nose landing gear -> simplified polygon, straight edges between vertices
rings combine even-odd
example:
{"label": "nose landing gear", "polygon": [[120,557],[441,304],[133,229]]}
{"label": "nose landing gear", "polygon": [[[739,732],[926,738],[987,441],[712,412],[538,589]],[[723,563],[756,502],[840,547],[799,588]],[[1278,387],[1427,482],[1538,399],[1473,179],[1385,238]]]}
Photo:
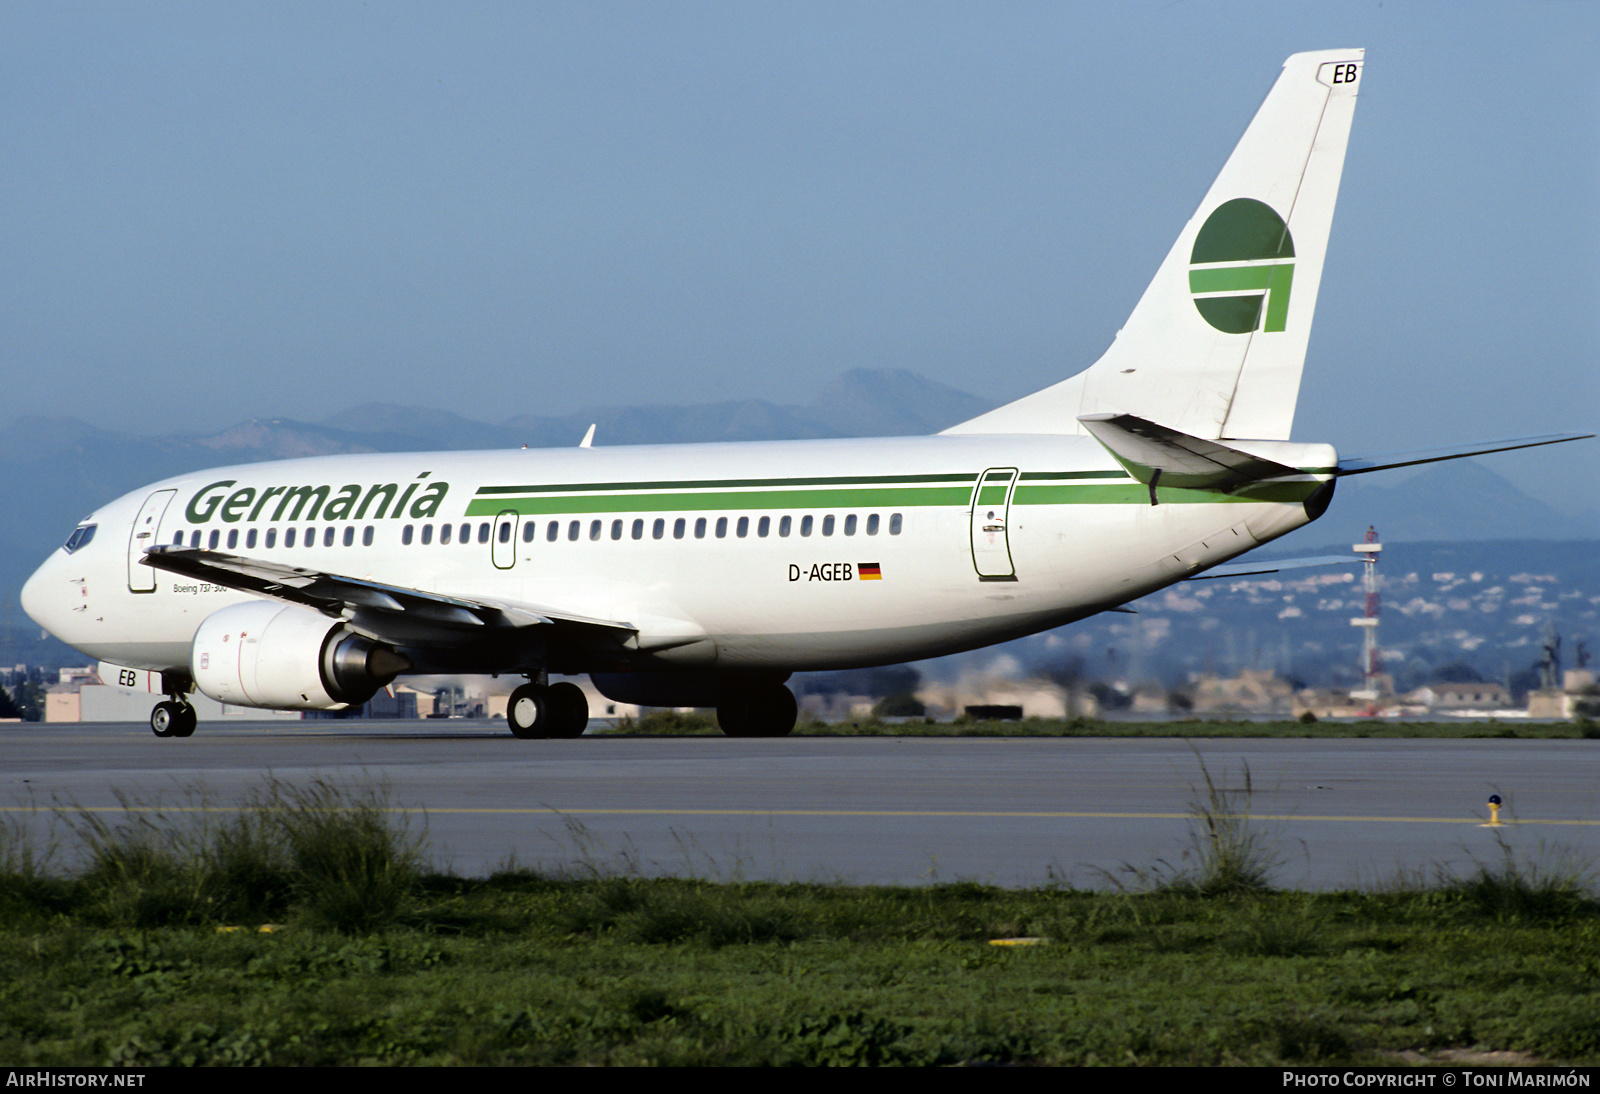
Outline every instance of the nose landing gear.
{"label": "nose landing gear", "polygon": [[168,700],[159,703],[154,707],[150,719],[151,731],[158,737],[177,737],[184,738],[192,736],[197,725],[197,716],[193,707],[186,701]]}

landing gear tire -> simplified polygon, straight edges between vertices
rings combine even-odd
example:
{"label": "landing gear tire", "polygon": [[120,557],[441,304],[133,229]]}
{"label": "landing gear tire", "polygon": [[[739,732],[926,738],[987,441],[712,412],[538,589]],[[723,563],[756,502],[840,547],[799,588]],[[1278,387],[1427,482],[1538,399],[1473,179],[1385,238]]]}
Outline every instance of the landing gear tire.
{"label": "landing gear tire", "polygon": [[739,738],[782,737],[789,735],[797,721],[797,703],[791,691],[785,685],[777,684],[748,691],[742,691],[726,695],[717,708],[718,722],[726,736]]}
{"label": "landing gear tire", "polygon": [[581,736],[587,726],[588,716],[587,700],[581,688],[569,682],[561,682],[545,687],[530,683],[519,686],[510,696],[507,707],[507,718],[512,734],[520,739],[573,738]]}
{"label": "landing gear tire", "polygon": [[589,716],[587,699],[581,688],[570,682],[563,681],[549,686],[546,692],[546,700],[548,724],[546,735],[552,738],[573,739],[581,736],[585,731]]}
{"label": "landing gear tire", "polygon": [[532,684],[524,684],[514,690],[509,699],[507,709],[507,719],[512,734],[519,739],[537,739],[546,735],[548,716],[546,689]]}
{"label": "landing gear tire", "polygon": [[153,734],[160,738],[175,737],[184,738],[192,736],[197,725],[197,715],[192,706],[186,702],[168,700],[157,704],[151,714],[150,723]]}

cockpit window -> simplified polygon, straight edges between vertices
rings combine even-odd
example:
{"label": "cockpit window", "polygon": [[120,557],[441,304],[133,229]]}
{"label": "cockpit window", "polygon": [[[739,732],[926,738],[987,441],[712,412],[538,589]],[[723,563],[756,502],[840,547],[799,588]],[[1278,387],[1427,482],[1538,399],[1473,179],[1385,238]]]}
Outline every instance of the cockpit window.
{"label": "cockpit window", "polygon": [[96,524],[85,524],[77,527],[63,546],[65,550],[69,554],[88,545],[93,538],[97,528]]}

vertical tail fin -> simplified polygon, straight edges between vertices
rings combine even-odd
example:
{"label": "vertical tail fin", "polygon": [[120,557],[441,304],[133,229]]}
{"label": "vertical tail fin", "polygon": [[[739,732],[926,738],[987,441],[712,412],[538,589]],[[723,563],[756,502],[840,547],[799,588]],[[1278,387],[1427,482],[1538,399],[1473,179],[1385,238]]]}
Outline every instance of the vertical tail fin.
{"label": "vertical tail fin", "polygon": [[1364,57],[1363,49],[1294,54],[1197,210],[1180,235],[1110,349],[1086,372],[952,428],[947,433],[1083,433],[1079,417],[1094,414],[1131,414],[1201,438],[1288,439]]}

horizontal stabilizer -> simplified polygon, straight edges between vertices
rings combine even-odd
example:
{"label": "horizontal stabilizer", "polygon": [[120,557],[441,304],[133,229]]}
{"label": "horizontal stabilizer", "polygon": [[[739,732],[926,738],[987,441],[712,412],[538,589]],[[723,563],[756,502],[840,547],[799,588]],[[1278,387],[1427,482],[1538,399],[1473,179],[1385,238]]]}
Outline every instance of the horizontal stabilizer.
{"label": "horizontal stabilizer", "polygon": [[1286,570],[1304,568],[1351,564],[1361,562],[1360,558],[1354,555],[1348,556],[1336,555],[1332,556],[1318,556],[1295,559],[1236,563],[1219,566],[1184,580],[1189,581],[1271,574]]}
{"label": "horizontal stabilizer", "polygon": [[1302,474],[1298,469],[1213,441],[1189,435],[1129,414],[1091,414],[1077,419],[1136,480],[1147,485],[1227,491],[1247,483]]}
{"label": "horizontal stabilizer", "polygon": [[1590,438],[1596,435],[1588,433],[1565,433],[1483,442],[1476,444],[1382,454],[1370,457],[1355,457],[1339,461],[1335,475],[1344,476],[1505,451]]}

